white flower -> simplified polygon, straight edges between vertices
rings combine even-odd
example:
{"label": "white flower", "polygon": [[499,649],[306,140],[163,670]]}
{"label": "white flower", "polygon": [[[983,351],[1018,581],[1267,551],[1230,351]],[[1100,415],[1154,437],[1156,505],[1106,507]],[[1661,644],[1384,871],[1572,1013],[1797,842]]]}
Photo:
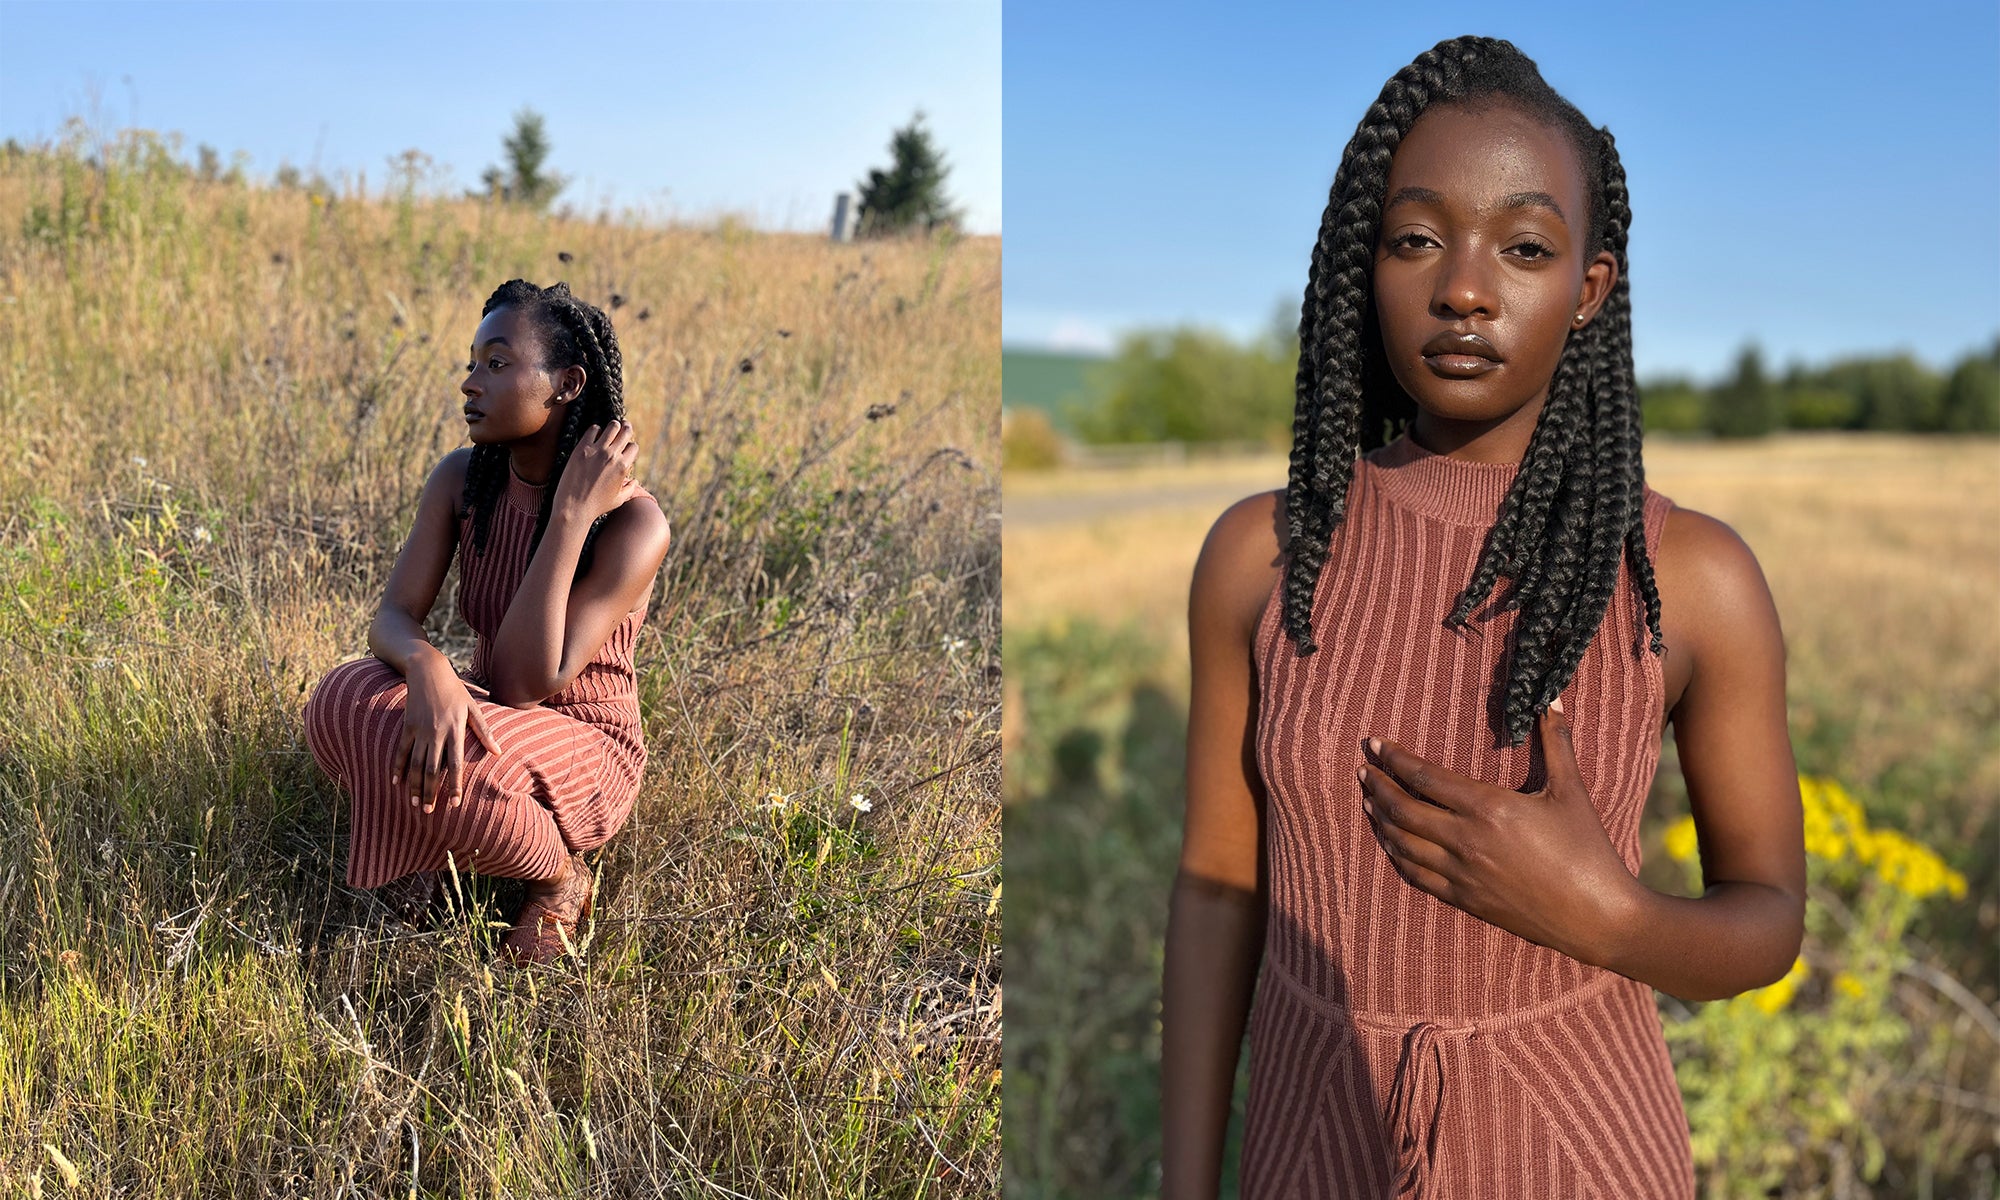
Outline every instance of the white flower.
{"label": "white flower", "polygon": [[856,793],[850,799],[850,804],[859,811],[864,813],[871,812],[873,805],[862,793]]}
{"label": "white flower", "polygon": [[134,465],[143,468],[147,466],[147,459],[143,456],[137,455],[133,455],[131,460]]}
{"label": "white flower", "polygon": [[765,803],[759,805],[760,808],[776,809],[785,807],[792,798],[787,794],[774,790],[768,794]]}
{"label": "white flower", "polygon": [[212,535],[208,528],[204,526],[197,526],[193,532],[193,536],[198,542],[207,543],[212,541]]}
{"label": "white flower", "polygon": [[947,636],[941,641],[942,648],[949,654],[955,654],[966,648],[970,644],[966,639],[954,636]]}

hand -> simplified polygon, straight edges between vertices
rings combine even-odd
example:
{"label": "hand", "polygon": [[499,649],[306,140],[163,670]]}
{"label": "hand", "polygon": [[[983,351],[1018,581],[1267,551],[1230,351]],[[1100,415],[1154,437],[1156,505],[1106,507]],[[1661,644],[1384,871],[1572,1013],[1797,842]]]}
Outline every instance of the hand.
{"label": "hand", "polygon": [[463,804],[462,782],[466,731],[469,727],[490,754],[500,753],[479,706],[463,681],[446,665],[415,670],[409,675],[403,727],[391,757],[391,772],[401,794],[427,814],[434,811],[440,796],[447,798],[452,808]]}
{"label": "hand", "polygon": [[591,425],[583,433],[564,466],[554,502],[557,507],[567,505],[590,521],[621,507],[638,488],[631,470],[638,450],[630,422],[615,421],[606,426]]}
{"label": "hand", "polygon": [[1556,707],[1542,713],[1537,726],[1547,768],[1548,786],[1530,795],[1465,777],[1423,759],[1385,739],[1368,739],[1378,766],[1362,766],[1363,803],[1382,846],[1406,882],[1519,937],[1592,963],[1636,882],[1609,839],[1585,789],[1576,762],[1568,718]]}

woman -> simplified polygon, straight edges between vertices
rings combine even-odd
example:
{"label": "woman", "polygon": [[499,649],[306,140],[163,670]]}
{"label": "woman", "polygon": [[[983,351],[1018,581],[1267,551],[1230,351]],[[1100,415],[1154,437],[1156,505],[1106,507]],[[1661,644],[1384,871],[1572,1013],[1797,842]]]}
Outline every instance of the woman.
{"label": "woman", "polygon": [[[373,656],[338,666],[319,683],[304,712],[309,744],[317,761],[353,798],[347,882],[356,887],[391,885],[391,899],[406,916],[419,914],[439,892],[445,867],[528,880],[527,897],[502,948],[516,962],[544,961],[560,951],[590,912],[595,887],[582,853],[605,843],[629,816],[645,761],[632,651],[670,535],[666,517],[630,474],[637,447],[624,413],[620,352],[608,317],[558,284],[546,289],[513,279],[494,292],[483,309],[461,390],[472,447],[448,454],[432,472],[368,638]],[[460,562],[459,614],[479,636],[473,662],[462,676],[422,630],[455,552]]]}
{"label": "woman", "polygon": [[[1164,1196],[1214,1196],[1237,1056],[1248,1023],[1252,1069],[1241,1168],[1243,1197],[1693,1197],[1689,1132],[1655,1006],[1654,988],[1696,1000],[1729,996],[1777,981],[1794,962],[1803,934],[1805,875],[1800,798],[1786,725],[1783,637],[1757,561],[1730,529],[1646,487],[1632,365],[1625,178],[1615,148],[1507,42],[1470,36],[1441,43],[1391,78],[1347,145],[1324,215],[1305,292],[1289,487],[1235,504],[1209,533],[1192,580],[1187,825],[1167,938],[1163,1011]],[[1698,900],[1662,895],[1640,884],[1638,824],[1671,720],[1710,885]]]}

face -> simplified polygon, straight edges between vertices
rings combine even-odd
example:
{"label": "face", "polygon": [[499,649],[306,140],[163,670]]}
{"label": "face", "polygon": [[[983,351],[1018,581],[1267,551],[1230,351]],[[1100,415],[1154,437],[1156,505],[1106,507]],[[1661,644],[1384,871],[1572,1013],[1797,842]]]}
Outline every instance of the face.
{"label": "face", "polygon": [[580,394],[584,372],[578,366],[551,372],[542,368],[543,348],[539,334],[525,316],[512,307],[501,307],[485,316],[474,335],[466,378],[461,386],[469,438],[476,444],[520,442],[559,431],[564,402]]}
{"label": "face", "polygon": [[1429,419],[1489,426],[1518,421],[1533,429],[1568,335],[1594,319],[1615,281],[1615,259],[1608,251],[1586,252],[1590,214],[1580,165],[1567,137],[1511,105],[1497,104],[1479,109],[1447,104],[1424,112],[1400,144],[1391,163],[1375,255],[1373,290],[1384,351],[1396,379]]}

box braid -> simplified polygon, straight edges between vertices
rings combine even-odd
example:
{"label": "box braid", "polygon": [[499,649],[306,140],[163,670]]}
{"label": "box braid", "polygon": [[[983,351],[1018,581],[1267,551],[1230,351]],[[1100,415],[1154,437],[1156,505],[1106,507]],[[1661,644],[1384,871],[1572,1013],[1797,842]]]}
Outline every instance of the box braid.
{"label": "box braid", "polygon": [[[580,364],[587,373],[582,393],[568,405],[548,484],[544,489],[529,555],[538,547],[552,514],[557,482],[584,428],[623,419],[622,357],[609,316],[601,310],[574,297],[563,281],[544,289],[519,278],[504,283],[489,297],[481,311],[482,318],[500,307],[515,307],[527,315],[540,336],[544,352],[543,369],[553,371]],[[493,510],[508,480],[510,452],[504,445],[474,446],[462,501],[474,517],[474,549],[483,556]],[[609,514],[594,520],[578,560],[578,576],[589,568],[596,534]]]}
{"label": "box braid", "polygon": [[1462,629],[1504,573],[1512,582],[1505,604],[1520,610],[1512,651],[1503,665],[1497,722],[1516,745],[1571,678],[1608,607],[1622,560],[1630,563],[1651,633],[1648,653],[1662,653],[1659,597],[1644,539],[1641,425],[1633,378],[1626,246],[1631,217],[1623,170],[1610,131],[1597,129],[1542,79],[1533,61],[1505,40],[1466,36],[1438,43],[1392,77],[1362,119],[1338,166],[1314,248],[1302,305],[1293,438],[1286,498],[1288,550],[1282,587],[1283,623],[1301,655],[1317,649],[1311,628],[1313,600],[1333,532],[1343,519],[1355,459],[1406,431],[1417,413],[1413,402],[1396,383],[1382,352],[1371,290],[1374,255],[1389,167],[1396,149],[1421,114],[1434,104],[1509,101],[1571,138],[1583,168],[1592,210],[1587,247],[1611,251],[1619,268],[1613,290],[1589,327],[1569,333],[1544,409],[1473,574],[1444,624]]}

